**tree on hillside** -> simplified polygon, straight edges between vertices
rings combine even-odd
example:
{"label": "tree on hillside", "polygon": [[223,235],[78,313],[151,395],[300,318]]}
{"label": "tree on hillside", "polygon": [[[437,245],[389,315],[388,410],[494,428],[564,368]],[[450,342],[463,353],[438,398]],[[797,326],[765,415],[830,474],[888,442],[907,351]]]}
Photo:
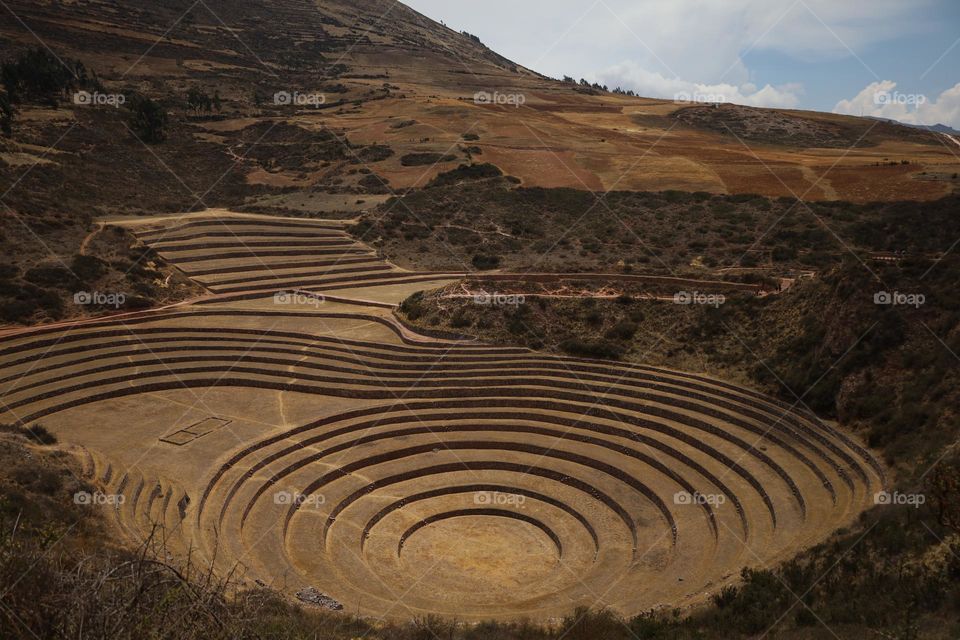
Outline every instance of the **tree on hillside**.
{"label": "tree on hillside", "polygon": [[187,105],[193,110],[196,115],[200,115],[203,111],[211,111],[213,107],[213,101],[210,96],[199,88],[195,86],[189,89],[187,97]]}
{"label": "tree on hillside", "polygon": [[932,496],[933,507],[940,523],[955,532],[960,534],[960,459],[955,458],[940,462],[926,481],[928,491]]}
{"label": "tree on hillside", "polygon": [[167,114],[161,105],[145,96],[136,95],[130,102],[131,115],[130,120],[130,127],[137,137],[142,141],[149,144],[156,144],[164,141],[166,137]]}
{"label": "tree on hillside", "polygon": [[29,100],[36,100],[56,106],[59,100],[65,97],[69,92],[88,83],[87,72],[83,64],[78,61],[63,61],[46,49],[38,48],[23,53],[16,60],[4,62],[0,67],[0,80],[6,89],[9,101],[14,104]]}
{"label": "tree on hillside", "polygon": [[12,135],[12,127],[15,115],[15,110],[6,93],[0,93],[0,132],[2,132],[4,136],[9,137]]}

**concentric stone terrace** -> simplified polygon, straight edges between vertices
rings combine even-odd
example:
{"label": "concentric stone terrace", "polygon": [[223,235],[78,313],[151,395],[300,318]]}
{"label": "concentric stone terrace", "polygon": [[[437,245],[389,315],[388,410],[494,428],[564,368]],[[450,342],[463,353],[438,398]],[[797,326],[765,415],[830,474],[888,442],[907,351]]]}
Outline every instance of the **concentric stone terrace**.
{"label": "concentric stone terrace", "polygon": [[[625,613],[698,602],[749,566],[764,565],[787,557],[855,518],[882,483],[882,468],[861,445],[805,411],[710,377],[649,367],[545,356],[516,348],[498,348],[414,334],[394,320],[390,304],[425,286],[423,281],[364,287],[365,301],[346,296],[359,282],[345,281],[326,297],[277,305],[266,277],[237,299],[212,298],[198,305],[11,334],[0,342],[4,420],[42,421],[65,441],[84,446],[89,471],[110,491],[128,496],[116,514],[130,535],[145,535],[154,521],[164,524],[184,548],[196,549],[219,568],[293,593],[311,585],[354,611],[395,618],[434,612],[466,618],[558,617],[578,605],[609,605]],[[296,277],[321,286],[327,274],[314,265]],[[209,236],[177,240],[209,246]],[[179,233],[193,235],[199,227],[179,225]],[[367,257],[371,273],[379,273],[376,259]]]}

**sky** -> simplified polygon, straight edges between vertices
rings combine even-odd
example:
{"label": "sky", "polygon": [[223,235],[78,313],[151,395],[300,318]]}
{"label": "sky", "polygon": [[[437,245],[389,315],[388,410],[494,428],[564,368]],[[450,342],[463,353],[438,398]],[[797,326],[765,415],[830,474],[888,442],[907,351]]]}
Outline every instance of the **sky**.
{"label": "sky", "polygon": [[946,124],[960,129],[960,0],[487,0],[467,2],[460,0],[404,0],[412,8],[455,29],[474,33],[490,48],[524,66],[553,77],[570,76],[635,91],[649,97],[730,102],[758,106],[794,108],[893,118],[915,124]]}

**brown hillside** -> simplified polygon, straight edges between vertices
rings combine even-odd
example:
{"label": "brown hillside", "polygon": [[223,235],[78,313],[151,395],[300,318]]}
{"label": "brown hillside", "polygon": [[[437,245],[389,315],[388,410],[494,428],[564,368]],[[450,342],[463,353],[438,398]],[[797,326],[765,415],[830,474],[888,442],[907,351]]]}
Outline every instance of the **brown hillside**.
{"label": "brown hillside", "polygon": [[[246,126],[254,119],[272,123],[295,118],[301,126],[338,128],[354,143],[387,145],[395,152],[376,172],[394,190],[422,185],[463,157],[456,150],[492,163],[529,186],[658,191],[668,189],[736,194],[741,193],[859,201],[939,198],[952,192],[960,164],[940,136],[859,118],[728,107],[721,110],[622,96],[553,81],[508,61],[469,36],[457,33],[398,3],[286,0],[190,3],[104,0],[86,3],[15,0],[8,5],[17,18],[1,25],[4,55],[36,44],[38,38],[61,56],[76,57],[98,73],[108,89],[123,92],[137,90],[174,99],[196,84],[223,96],[222,122],[194,122],[196,136],[223,147],[222,132]],[[250,183],[277,186],[326,186],[325,176],[280,169],[268,176],[248,166]],[[271,96],[281,92],[322,92],[327,102],[319,109],[276,108]],[[412,153],[434,153],[440,161],[412,167],[401,160]],[[486,105],[474,102],[479,91],[492,98]]]}

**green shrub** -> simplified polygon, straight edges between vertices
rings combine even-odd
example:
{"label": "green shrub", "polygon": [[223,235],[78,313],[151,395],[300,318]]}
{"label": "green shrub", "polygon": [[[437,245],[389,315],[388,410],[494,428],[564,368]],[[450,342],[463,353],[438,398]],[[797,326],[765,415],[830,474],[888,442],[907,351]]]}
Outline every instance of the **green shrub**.
{"label": "green shrub", "polygon": [[792,246],[778,246],[773,248],[771,255],[774,262],[788,262],[797,258],[798,254],[797,249]]}
{"label": "green shrub", "polygon": [[25,433],[31,441],[44,445],[48,445],[57,444],[57,437],[41,424],[35,424],[25,429]]}
{"label": "green shrub", "polygon": [[629,321],[622,321],[617,324],[606,332],[605,338],[609,340],[614,340],[627,341],[632,339],[638,330],[638,325]]}
{"label": "green shrub", "polygon": [[71,269],[76,276],[85,284],[89,284],[101,278],[109,269],[108,264],[102,260],[94,256],[76,254],[72,260]]}
{"label": "green shrub", "polygon": [[12,136],[14,119],[16,115],[16,111],[9,99],[7,93],[0,93],[0,133],[7,137]]}
{"label": "green shrub", "polygon": [[145,96],[135,95],[129,104],[130,112],[129,125],[134,134],[143,142],[149,144],[158,144],[166,140],[167,114],[164,108],[158,103]]}
{"label": "green shrub", "polygon": [[60,287],[69,290],[78,288],[79,283],[70,270],[65,267],[59,266],[43,266],[30,268],[24,275],[24,279],[33,284],[43,287]]}
{"label": "green shrub", "polygon": [[131,295],[126,297],[124,304],[124,308],[128,310],[143,310],[151,308],[155,305],[155,300],[146,296]]}
{"label": "green shrub", "polygon": [[64,304],[61,295],[52,290],[44,290],[36,296],[38,306],[45,311],[48,316],[53,319],[60,319],[63,315]]}
{"label": "green shrub", "polygon": [[587,324],[595,327],[601,325],[604,319],[604,315],[598,310],[592,310],[586,314],[584,319]]}
{"label": "green shrub", "polygon": [[191,109],[198,115],[203,112],[213,110],[213,99],[201,89],[197,86],[193,86],[188,91],[186,100],[187,106]]}
{"label": "green shrub", "polygon": [[26,323],[34,314],[38,308],[36,302],[25,300],[14,300],[10,301],[5,301],[0,307],[0,319],[9,322]]}
{"label": "green shrub", "polygon": [[55,106],[69,91],[86,82],[86,72],[82,64],[75,61],[61,60],[45,48],[38,47],[23,53],[13,61],[5,62],[0,66],[0,81],[4,85],[10,103],[18,103],[27,100],[35,100]]}
{"label": "green shrub", "polygon": [[435,188],[455,184],[469,180],[478,180],[501,177],[503,173],[497,166],[490,163],[482,163],[478,164],[461,164],[457,168],[437,175],[427,186],[427,188]]}
{"label": "green shrub", "polygon": [[415,322],[424,315],[423,292],[416,292],[403,301],[398,309],[411,320]]}
{"label": "green shrub", "polygon": [[463,328],[470,327],[473,323],[472,319],[465,308],[461,308],[455,311],[451,317],[450,322],[451,327],[456,328]]}
{"label": "green shrub", "polygon": [[572,615],[564,618],[559,630],[559,637],[568,640],[628,640],[634,638],[633,633],[620,617],[608,610],[595,611],[582,607],[576,609]]}
{"label": "green shrub", "polygon": [[572,338],[562,342],[559,346],[561,350],[570,355],[578,357],[601,359],[619,359],[623,354],[624,350],[620,347],[612,343],[605,341],[597,341],[593,342],[587,341],[577,338]]}
{"label": "green shrub", "polygon": [[423,152],[404,155],[401,159],[401,166],[408,167],[433,165],[445,162],[452,162],[456,160],[456,157],[448,154],[446,155],[438,153]]}
{"label": "green shrub", "polygon": [[393,149],[385,145],[374,144],[363,148],[357,154],[361,162],[368,163],[374,163],[381,162],[388,159],[394,155]]}
{"label": "green shrub", "polygon": [[498,256],[483,254],[478,254],[473,257],[471,262],[476,269],[483,271],[497,269],[500,265],[502,259]]}
{"label": "green shrub", "polygon": [[14,278],[18,276],[20,272],[18,266],[11,264],[0,264],[0,281],[7,281]]}
{"label": "green shrub", "polygon": [[737,587],[733,586],[726,586],[719,593],[712,595],[712,600],[715,606],[719,609],[723,609],[732,604],[736,600],[738,593]]}

